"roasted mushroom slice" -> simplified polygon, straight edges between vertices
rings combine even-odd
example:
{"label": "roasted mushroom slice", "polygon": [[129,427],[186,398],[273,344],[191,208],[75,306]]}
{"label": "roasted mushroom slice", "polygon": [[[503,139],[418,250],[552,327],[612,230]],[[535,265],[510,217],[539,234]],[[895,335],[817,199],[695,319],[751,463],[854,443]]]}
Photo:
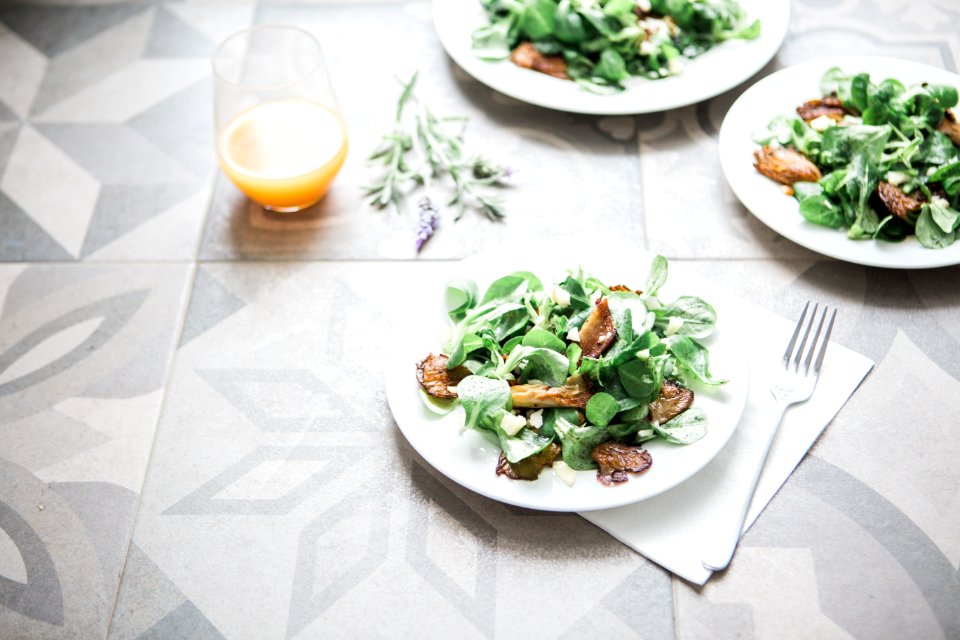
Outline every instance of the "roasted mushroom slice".
{"label": "roasted mushroom slice", "polygon": [[425,391],[433,397],[441,399],[455,399],[458,395],[450,388],[456,386],[464,378],[470,374],[469,370],[462,366],[448,370],[446,366],[449,359],[445,354],[436,355],[432,353],[417,364],[417,379]]}
{"label": "roasted mushroom slice", "polygon": [[954,145],[960,146],[960,124],[956,115],[951,109],[946,109],[943,120],[939,123],[937,130],[946,135],[952,141]]}
{"label": "roasted mushroom slice", "polygon": [[502,450],[497,463],[496,475],[505,475],[509,478],[517,480],[536,480],[544,468],[551,465],[554,461],[560,458],[562,450],[556,443],[552,443],[540,452],[514,463],[508,462]]}
{"label": "roasted mushroom slice", "polygon": [[564,80],[568,79],[566,61],[562,55],[554,55],[548,56],[541,53],[532,43],[523,42],[511,54],[511,61],[518,66],[540,72]]}
{"label": "roasted mushroom slice", "polygon": [[618,285],[614,285],[610,287],[610,291],[615,292],[630,292],[635,293],[638,295],[642,295],[644,291],[640,290],[635,290],[625,285],[619,284]]}
{"label": "roasted mushroom slice", "polygon": [[694,398],[693,391],[682,386],[673,381],[665,380],[656,400],[649,405],[649,417],[651,421],[655,422],[659,425],[663,424],[684,412],[692,405]]}
{"label": "roasted mushroom slice", "polygon": [[566,384],[558,387],[550,387],[544,384],[519,384],[510,387],[513,407],[518,408],[544,408],[567,407],[584,408],[591,395],[586,386],[575,382],[571,377]]}
{"label": "roasted mushroom slice", "polygon": [[913,195],[906,194],[897,186],[885,181],[883,181],[878,184],[876,191],[877,195],[889,211],[893,215],[902,219],[906,218],[908,213],[914,212],[919,210],[925,201],[922,195],[918,193]]}
{"label": "roasted mushroom slice", "polygon": [[828,96],[821,99],[816,99],[810,100],[797,107],[796,112],[807,124],[821,116],[825,116],[835,121],[840,122],[846,114],[851,113],[851,111],[843,106],[842,102],[835,96]]}
{"label": "roasted mushroom slice", "polygon": [[766,146],[754,152],[755,160],[754,166],[762,174],[785,185],[791,186],[796,182],[802,181],[809,182],[818,182],[822,176],[817,166],[797,151],[786,147],[776,148]]}
{"label": "roasted mushroom slice", "polygon": [[600,482],[606,485],[616,482],[625,482],[629,480],[627,473],[641,473],[650,467],[652,463],[652,457],[648,451],[639,446],[627,445],[615,442],[606,442],[594,447],[590,455],[598,465],[597,477]]}
{"label": "roasted mushroom slice", "polygon": [[582,351],[582,357],[598,358],[614,343],[616,335],[615,327],[607,299],[602,297],[588,316],[579,330],[579,341]]}

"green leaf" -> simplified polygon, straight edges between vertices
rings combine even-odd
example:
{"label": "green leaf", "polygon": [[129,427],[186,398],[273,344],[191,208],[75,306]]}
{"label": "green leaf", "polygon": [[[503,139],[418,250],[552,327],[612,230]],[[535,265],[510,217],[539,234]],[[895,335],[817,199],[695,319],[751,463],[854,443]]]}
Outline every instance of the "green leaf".
{"label": "green leaf", "polygon": [[598,62],[593,71],[595,75],[615,83],[619,83],[631,76],[626,69],[626,65],[622,56],[614,48],[606,48],[601,53]]}
{"label": "green leaf", "polygon": [[657,318],[655,327],[663,332],[669,324],[671,318],[679,318],[682,322],[675,335],[686,335],[698,338],[708,337],[714,330],[717,319],[716,312],[713,307],[700,298],[693,296],[682,296],[668,306],[653,311]]}
{"label": "green leaf", "polygon": [[846,103],[850,101],[850,90],[851,78],[847,75],[838,67],[832,67],[824,73],[820,83],[820,89],[821,95],[825,96],[836,94],[842,102]]}
{"label": "green leaf", "polygon": [[559,417],[554,426],[561,441],[563,459],[572,469],[583,470],[595,469],[596,465],[591,456],[593,448],[609,439],[609,433],[606,427],[595,425],[587,425],[580,427],[575,426],[569,421]]}
{"label": "green leaf", "polygon": [[647,279],[645,293],[649,296],[656,296],[660,289],[666,282],[668,275],[668,261],[663,255],[658,255],[653,258]]}
{"label": "green leaf", "polygon": [[555,13],[554,35],[559,41],[569,44],[577,44],[583,42],[587,37],[587,30],[579,14],[570,7],[570,0],[561,0],[557,6]]}
{"label": "green leaf", "polygon": [[586,405],[586,417],[589,422],[601,426],[606,426],[621,409],[616,399],[608,393],[600,392],[591,396]]}
{"label": "green leaf", "polygon": [[432,413],[439,415],[445,415],[453,411],[459,403],[458,398],[448,399],[442,399],[431,396],[422,388],[418,389],[421,400],[426,408]]}
{"label": "green leaf", "polygon": [[503,412],[510,410],[512,403],[509,385],[504,381],[475,375],[471,375],[464,378],[457,386],[457,393],[465,411],[465,428],[494,431],[499,427],[499,420]]}
{"label": "green leaf", "polygon": [[810,222],[823,226],[835,229],[838,229],[844,226],[844,220],[842,212],[839,207],[832,202],[827,196],[823,195],[812,196],[801,201],[799,209],[801,215]]}
{"label": "green leaf", "polygon": [[451,348],[444,350],[450,353],[446,367],[449,370],[461,365],[473,351],[483,348],[484,344],[482,340],[478,335],[472,333],[468,333],[463,335]]}
{"label": "green leaf", "polygon": [[512,303],[503,305],[483,317],[484,323],[493,333],[499,343],[516,332],[521,330],[527,325],[528,317],[526,309],[523,305]]}
{"label": "green leaf", "polygon": [[924,205],[917,220],[915,231],[918,240],[922,246],[932,249],[940,249],[952,245],[955,241],[957,236],[956,232],[945,232],[936,222],[933,217],[930,205]]}
{"label": "green leaf", "polygon": [[503,60],[509,58],[511,52],[509,38],[510,21],[503,20],[478,28],[472,32],[472,51],[478,58],[491,61]]}
{"label": "green leaf", "polygon": [[566,349],[566,353],[569,363],[568,372],[571,376],[576,372],[582,353],[582,348],[576,343],[571,343]]}
{"label": "green leaf", "polygon": [[476,306],[478,298],[478,292],[476,283],[472,280],[468,279],[456,279],[447,284],[445,299],[449,317],[456,321],[461,320],[469,310]]}
{"label": "green leaf", "polygon": [[500,428],[498,423],[495,429],[501,447],[507,460],[512,463],[516,463],[543,450],[553,441],[552,437],[543,435],[525,427],[514,436],[510,436]]}
{"label": "green leaf", "polygon": [[603,7],[603,12],[605,15],[622,19],[630,16],[634,16],[634,9],[637,5],[636,0],[607,0]]}
{"label": "green leaf", "polygon": [[551,0],[525,0],[525,8],[520,23],[521,28],[531,40],[538,40],[547,38],[553,32],[555,20],[555,3]]}
{"label": "green leaf", "polygon": [[861,111],[867,110],[869,104],[869,94],[871,89],[871,85],[869,79],[869,74],[861,73],[854,76],[851,81],[851,97],[850,101],[854,107]]}
{"label": "green leaf", "polygon": [[517,272],[500,278],[494,281],[487,289],[481,302],[481,306],[494,302],[517,302],[529,290],[530,282],[524,272]]}
{"label": "green leaf", "polygon": [[658,394],[663,381],[663,363],[661,359],[650,357],[636,357],[617,367],[616,372],[619,380],[630,397],[639,400],[644,404],[648,403],[654,400]]}
{"label": "green leaf", "polygon": [[951,108],[958,104],[958,91],[957,87],[950,85],[945,85],[933,84],[926,87],[931,96],[938,102],[940,107],[947,108]]}
{"label": "green leaf", "polygon": [[562,419],[573,425],[577,424],[578,420],[577,410],[572,408],[544,408],[542,414],[543,420],[543,424],[540,428],[540,433],[546,436],[553,437],[557,435],[556,428],[556,424],[558,420]]}
{"label": "green leaf", "polygon": [[712,385],[724,384],[727,380],[714,378],[709,369],[708,359],[709,361],[708,351],[704,346],[688,335],[669,341],[669,350],[683,369],[691,374],[705,384]]}
{"label": "green leaf", "polygon": [[761,22],[758,18],[748,25],[740,29],[725,34],[720,38],[723,40],[737,39],[748,40],[754,40],[760,36],[762,28]]}
{"label": "green leaf", "polygon": [[929,205],[931,216],[936,224],[939,226],[944,233],[949,233],[955,230],[960,219],[960,212],[953,209],[940,203],[939,198],[934,198]]}
{"label": "green leaf", "polygon": [[820,195],[824,192],[824,190],[820,183],[799,181],[793,184],[794,196],[801,203],[805,200],[812,197]]}
{"label": "green leaf", "polygon": [[941,167],[927,178],[928,183],[934,183],[941,182],[946,179],[951,177],[960,176],[960,161],[956,161]]}
{"label": "green leaf", "polygon": [[690,444],[699,440],[705,436],[707,431],[707,419],[705,413],[699,407],[692,407],[662,425],[650,424],[655,432],[668,442],[675,444],[684,445]]}
{"label": "green leaf", "polygon": [[530,347],[539,347],[551,349],[560,353],[566,353],[566,345],[563,340],[559,338],[552,333],[542,328],[533,328],[522,339],[522,345]]}
{"label": "green leaf", "polygon": [[564,385],[568,374],[569,362],[566,356],[548,348],[542,348],[530,347],[521,345],[513,350],[509,355],[507,361],[499,368],[502,374],[512,371],[522,363],[526,362],[525,376],[529,379],[538,379],[552,387]]}

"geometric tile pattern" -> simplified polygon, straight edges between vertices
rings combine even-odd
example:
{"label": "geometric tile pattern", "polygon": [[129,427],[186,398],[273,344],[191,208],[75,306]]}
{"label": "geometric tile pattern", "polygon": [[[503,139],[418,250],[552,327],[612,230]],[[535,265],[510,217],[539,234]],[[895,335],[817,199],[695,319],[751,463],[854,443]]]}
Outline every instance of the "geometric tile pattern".
{"label": "geometric tile pattern", "polygon": [[[413,483],[424,494],[417,502],[408,533],[407,559],[412,569],[422,575],[432,587],[449,598],[469,621],[487,636],[492,636],[495,625],[495,602],[497,530],[432,477],[423,467],[415,463],[412,474]],[[471,538],[475,549],[473,561],[475,565],[474,575],[465,589],[454,581],[451,577],[429,554],[427,547],[429,522],[428,501],[434,503],[463,528],[465,534]]]}
{"label": "geometric tile pattern", "polygon": [[[539,109],[496,94],[467,77],[445,56],[433,31],[429,3],[262,0],[102,1],[0,1],[0,345],[0,638],[494,637],[753,638],[960,638],[960,436],[953,417],[960,412],[960,266],[928,272],[890,272],[827,260],[776,235],[743,210],[724,182],[715,156],[719,125],[728,108],[751,81],[701,105],[636,117],[586,117]],[[513,237],[559,238],[601,225],[762,307],[787,316],[809,297],[842,309],[835,338],[875,360],[876,367],[748,533],[732,566],[700,589],[674,577],[575,515],[542,513],[504,506],[459,487],[434,471],[400,436],[386,405],[381,361],[395,339],[390,318],[407,304],[409,287],[440,286],[450,261]],[[295,23],[320,37],[350,132],[351,152],[327,199],[297,216],[272,214],[252,205],[215,171],[209,57],[217,41],[251,23]],[[419,68],[421,92],[440,113],[466,114],[470,139],[517,169],[505,196],[511,216],[495,225],[474,212],[444,226],[414,262],[414,212],[371,211],[359,187],[371,178],[363,158],[389,124],[397,83]],[[878,53],[960,69],[960,10],[952,0],[793,0],[789,38],[760,76],[799,61],[833,54]]]}
{"label": "geometric tile pattern", "polygon": [[[208,58],[215,44],[203,30],[194,29],[167,6],[138,3],[78,3],[59,6],[11,0],[0,7],[0,197],[0,228],[5,241],[0,242],[0,259],[46,261],[160,259],[193,259],[207,201],[196,196],[207,193],[213,175],[212,134]],[[249,21],[249,11],[225,11],[222,28],[242,29]],[[151,244],[159,241],[168,246],[182,245],[187,251],[152,255]],[[190,215],[164,215],[180,206],[190,206]],[[133,233],[152,222],[148,238]]]}

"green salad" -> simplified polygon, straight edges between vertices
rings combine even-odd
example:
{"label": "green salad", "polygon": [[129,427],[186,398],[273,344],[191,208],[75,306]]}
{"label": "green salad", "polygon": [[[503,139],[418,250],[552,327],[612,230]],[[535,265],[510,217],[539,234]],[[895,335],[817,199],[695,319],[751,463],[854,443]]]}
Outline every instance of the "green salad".
{"label": "green salad", "polygon": [[643,472],[653,461],[641,444],[656,437],[678,446],[693,443],[706,435],[707,421],[704,411],[694,406],[690,381],[714,386],[726,382],[710,373],[708,349],[699,341],[713,333],[717,317],[712,305],[695,296],[682,296],[666,304],[656,296],[667,278],[667,259],[655,257],[643,292],[621,285],[609,286],[579,269],[548,291],[531,272],[515,272],[498,279],[480,297],[475,282],[462,280],[447,285],[448,315],[454,326],[441,354],[430,354],[416,365],[421,394],[430,409],[443,414],[462,404],[466,428],[478,430],[502,449],[496,472],[514,479],[535,480],[546,466],[552,466],[562,479],[571,484],[577,470],[597,469],[597,478],[605,484],[627,481],[627,474]]}
{"label": "green salad", "polygon": [[755,152],[755,167],[763,174],[785,185],[785,190],[798,200],[800,214],[812,223],[835,229],[846,229],[848,238],[899,241],[914,234],[921,245],[933,249],[946,248],[957,240],[960,224],[960,126],[952,109],[958,102],[958,89],[953,86],[926,84],[907,86],[892,78],[875,84],[867,73],[849,75],[834,67],[823,75],[820,88],[821,96],[798,106],[796,115],[777,117],[769,123],[768,129],[753,138],[763,148]]}
{"label": "green salad", "polygon": [[560,78],[576,81],[588,90],[603,93],[623,90],[623,81],[633,76],[656,79],[681,73],[685,59],[694,58],[722,42],[733,39],[755,39],[760,33],[760,21],[746,22],[744,11],[735,0],[480,0],[491,22],[473,32],[473,50],[478,57],[489,60],[512,59],[514,63]]}

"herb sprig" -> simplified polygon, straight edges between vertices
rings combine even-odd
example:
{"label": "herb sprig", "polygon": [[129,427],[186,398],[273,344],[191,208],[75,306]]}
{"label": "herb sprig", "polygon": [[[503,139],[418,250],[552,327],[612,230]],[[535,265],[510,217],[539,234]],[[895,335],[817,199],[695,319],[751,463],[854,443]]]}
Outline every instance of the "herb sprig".
{"label": "herb sprig", "polygon": [[392,205],[400,210],[407,195],[421,187],[427,193],[418,203],[418,223],[416,246],[418,253],[439,225],[439,216],[430,196],[437,184],[447,183],[451,194],[445,205],[453,208],[453,221],[459,220],[469,206],[474,206],[492,220],[499,220],[507,215],[501,199],[490,194],[488,188],[502,186],[512,173],[511,169],[494,163],[481,156],[468,153],[464,140],[466,118],[460,116],[442,117],[436,115],[414,93],[419,73],[415,73],[403,86],[396,108],[393,130],[382,136],[381,143],[368,158],[369,163],[383,167],[382,174],[364,189],[371,206],[382,209]]}

